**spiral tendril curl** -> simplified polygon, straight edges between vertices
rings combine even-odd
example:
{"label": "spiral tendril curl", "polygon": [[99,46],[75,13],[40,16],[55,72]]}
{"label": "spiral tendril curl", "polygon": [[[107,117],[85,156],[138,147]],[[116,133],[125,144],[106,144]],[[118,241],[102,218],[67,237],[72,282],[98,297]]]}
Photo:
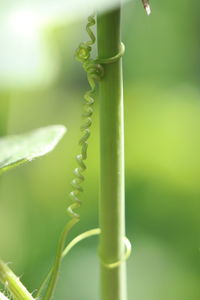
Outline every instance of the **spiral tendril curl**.
{"label": "spiral tendril curl", "polygon": [[86,166],[85,161],[87,158],[88,140],[90,136],[90,128],[92,124],[92,120],[94,99],[94,95],[96,84],[95,82],[100,80],[103,75],[103,67],[98,63],[95,60],[91,59],[91,55],[92,47],[95,43],[96,39],[94,34],[91,28],[95,25],[94,15],[88,16],[88,22],[86,26],[86,30],[90,39],[89,41],[80,44],[75,54],[75,58],[82,63],[82,65],[87,74],[87,77],[90,88],[84,95],[84,110],[82,115],[84,119],[84,121],[80,129],[83,134],[79,141],[79,145],[81,146],[81,153],[76,156],[76,159],[78,166],[74,171],[74,178],[71,183],[73,189],[69,195],[72,201],[72,203],[68,206],[67,211],[71,219],[67,222],[59,240],[57,252],[55,260],[53,267],[45,279],[38,291],[37,295],[37,299],[40,299],[42,293],[47,281],[49,281],[47,287],[46,291],[44,295],[43,300],[50,300],[53,294],[57,280],[62,257],[63,250],[65,246],[65,242],[68,235],[72,228],[80,219],[80,215],[76,211],[81,205],[81,201],[79,198],[79,193],[83,192],[83,189],[81,185],[84,182],[85,178],[82,173],[86,170]]}
{"label": "spiral tendril curl", "polygon": [[80,218],[79,214],[74,211],[79,208],[81,204],[81,201],[78,196],[83,190],[81,184],[84,182],[85,178],[82,173],[86,170],[86,165],[84,161],[87,159],[88,140],[90,136],[90,128],[92,124],[93,109],[94,99],[94,95],[96,84],[95,82],[101,80],[103,73],[103,67],[99,64],[95,62],[95,60],[91,59],[91,55],[92,47],[95,43],[96,39],[91,27],[95,25],[94,15],[88,16],[88,22],[86,26],[86,30],[90,39],[89,41],[80,44],[75,54],[75,58],[82,63],[83,68],[86,72],[88,81],[90,88],[84,95],[84,110],[82,115],[84,119],[84,121],[80,129],[83,133],[83,134],[79,141],[79,145],[81,146],[81,153],[76,156],[76,160],[79,166],[73,172],[75,176],[71,183],[74,189],[70,192],[70,196],[72,203],[67,210],[70,217],[74,218],[78,221]]}
{"label": "spiral tendril curl", "polygon": [[[79,141],[79,145],[81,146],[81,153],[76,156],[76,160],[78,165],[73,172],[74,176],[75,176],[71,183],[73,189],[69,195],[72,201],[72,203],[68,206],[67,211],[71,219],[66,224],[60,238],[58,246],[57,253],[53,267],[49,272],[38,291],[36,297],[37,300],[41,299],[43,292],[47,284],[46,292],[42,298],[42,300],[51,300],[53,293],[55,287],[62,258],[68,253],[71,248],[82,240],[101,233],[100,229],[98,228],[90,230],[79,235],[65,247],[65,242],[68,235],[74,225],[80,220],[80,215],[75,211],[80,207],[82,202],[79,198],[79,194],[84,191],[82,185],[85,179],[83,173],[86,169],[85,161],[87,158],[88,140],[90,136],[90,128],[92,124],[93,109],[93,105],[95,101],[94,96],[96,85],[96,81],[99,81],[104,75],[104,70],[102,65],[107,64],[111,64],[119,60],[124,53],[125,49],[124,44],[121,42],[119,53],[109,58],[92,60],[91,56],[92,46],[95,44],[96,40],[95,36],[91,28],[95,25],[94,15],[88,16],[88,22],[86,26],[86,30],[90,39],[89,41],[80,44],[75,53],[75,58],[82,63],[83,68],[87,74],[87,78],[90,88],[84,95],[84,109],[82,114],[84,121],[80,129],[83,134]],[[126,247],[126,251],[124,256],[121,260],[114,262],[106,262],[101,259],[102,264],[106,267],[111,269],[117,267],[127,259],[131,252],[131,245],[128,239],[125,236],[123,241]]]}

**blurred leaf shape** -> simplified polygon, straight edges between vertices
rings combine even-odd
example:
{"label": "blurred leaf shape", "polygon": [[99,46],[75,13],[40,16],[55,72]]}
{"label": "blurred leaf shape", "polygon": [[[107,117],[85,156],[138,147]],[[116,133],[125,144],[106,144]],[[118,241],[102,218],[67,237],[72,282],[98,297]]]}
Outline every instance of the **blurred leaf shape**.
{"label": "blurred leaf shape", "polygon": [[61,125],[54,125],[46,127],[37,129],[28,133],[17,135],[13,135],[0,138],[0,174],[10,169],[20,165],[31,161],[36,158],[44,155],[53,150],[66,132],[66,128]]}

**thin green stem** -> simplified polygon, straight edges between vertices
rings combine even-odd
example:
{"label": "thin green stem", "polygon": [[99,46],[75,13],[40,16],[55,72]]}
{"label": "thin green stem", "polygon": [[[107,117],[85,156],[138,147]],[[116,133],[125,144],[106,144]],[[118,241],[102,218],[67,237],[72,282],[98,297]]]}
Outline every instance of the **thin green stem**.
{"label": "thin green stem", "polygon": [[[101,300],[127,300],[126,289],[126,270],[123,260],[125,250],[123,241],[125,234],[124,191],[124,136],[123,113],[123,99],[122,76],[122,67],[121,58],[119,60],[111,64],[104,65],[104,76],[99,84],[100,86],[100,192],[99,217],[101,233],[100,240],[99,251],[101,262]],[[120,2],[118,9],[98,15],[97,22],[98,55],[100,60],[115,56],[120,52],[121,41],[120,36]],[[107,267],[107,265],[120,260],[122,263],[111,269]]]}
{"label": "thin green stem", "polygon": [[[62,259],[70,252],[72,248],[83,240],[91,237],[96,235],[100,235],[101,231],[100,232],[100,228],[96,228],[89,230],[82,233],[77,236],[72,240],[71,240],[65,248],[62,253]],[[116,267],[120,265],[123,262],[121,261],[126,261],[129,257],[131,253],[131,244],[128,238],[124,237],[124,244],[126,247],[126,251],[122,260],[114,262],[113,262],[110,264],[106,264],[106,267],[111,269]],[[49,280],[53,271],[53,268],[51,268],[51,269],[46,276],[37,292],[36,297],[36,299],[40,299],[45,288],[46,287]]]}
{"label": "thin green stem", "polygon": [[86,170],[86,166],[85,162],[87,158],[88,140],[90,136],[90,128],[92,124],[92,119],[93,111],[92,107],[94,103],[93,95],[95,90],[95,80],[100,80],[100,76],[99,72],[100,66],[95,64],[91,57],[90,58],[92,47],[95,42],[95,37],[92,28],[95,24],[95,20],[93,15],[88,17],[88,22],[86,26],[86,30],[90,39],[86,43],[81,43],[76,51],[76,59],[80,61],[83,65],[84,70],[87,72],[87,77],[90,88],[84,95],[84,113],[83,111],[84,122],[81,127],[83,134],[79,142],[80,147],[81,145],[81,153],[76,156],[76,160],[78,164],[78,166],[74,171],[75,178],[72,180],[71,184],[73,188],[72,192],[70,192],[70,197],[72,201],[67,210],[69,215],[72,219],[67,223],[63,232],[61,236],[54,265],[52,270],[50,280],[43,300],[51,300],[55,287],[62,258],[62,252],[64,248],[65,242],[68,234],[74,225],[80,220],[80,216],[76,211],[81,205],[81,201],[79,198],[79,193],[83,192],[82,183],[84,182],[85,178],[82,173]]}
{"label": "thin green stem", "polygon": [[6,264],[2,261],[0,261],[0,280],[1,282],[4,286],[11,294],[15,300],[34,300],[34,298],[32,296],[21,282],[20,280],[13,272],[8,266],[7,264]]}
{"label": "thin green stem", "polygon": [[[100,234],[100,230],[99,228],[95,228],[95,229],[90,230],[83,233],[77,236],[67,245],[62,253],[62,259],[66,256],[73,247],[81,241],[89,237]],[[38,290],[36,297],[38,299],[40,299],[41,296],[43,291],[45,288],[50,278],[53,271],[53,267],[48,273],[41,285],[39,289]]]}
{"label": "thin green stem", "polygon": [[62,258],[62,254],[64,249],[66,238],[71,230],[71,229],[78,221],[78,219],[73,219],[68,222],[67,223],[62,233],[58,244],[57,253],[53,267],[50,277],[50,280],[48,285],[47,290],[43,298],[43,300],[49,300],[52,298],[55,287],[57,282],[60,266]]}

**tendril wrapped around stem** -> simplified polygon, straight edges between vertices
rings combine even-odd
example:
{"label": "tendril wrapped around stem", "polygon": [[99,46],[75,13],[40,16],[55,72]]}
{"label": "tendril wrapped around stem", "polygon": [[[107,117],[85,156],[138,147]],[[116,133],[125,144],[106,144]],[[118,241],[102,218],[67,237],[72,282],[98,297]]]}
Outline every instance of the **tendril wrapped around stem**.
{"label": "tendril wrapped around stem", "polygon": [[[80,220],[80,216],[76,211],[81,205],[81,200],[79,199],[79,195],[83,190],[82,184],[85,179],[83,173],[86,169],[85,161],[87,158],[88,140],[90,136],[90,128],[92,124],[93,109],[93,105],[95,101],[94,96],[96,85],[96,81],[99,81],[104,75],[104,70],[102,65],[115,63],[124,54],[125,48],[122,42],[118,53],[112,57],[94,60],[91,57],[92,46],[95,44],[96,39],[91,27],[95,25],[95,20],[93,15],[88,17],[88,22],[86,26],[86,30],[89,36],[90,40],[84,43],[81,43],[75,53],[75,58],[82,63],[83,68],[86,72],[88,81],[90,88],[84,95],[84,109],[82,114],[84,121],[80,129],[83,134],[79,141],[79,145],[81,146],[81,153],[76,156],[76,159],[78,166],[74,171],[74,178],[71,183],[73,190],[69,193],[72,203],[68,206],[67,211],[71,219],[66,224],[60,238],[58,245],[57,253],[53,267],[49,272],[47,276],[38,291],[36,297],[37,300],[41,299],[41,295],[46,286],[47,282],[48,282],[47,288],[44,294],[43,300],[51,300],[57,279],[60,265],[62,258],[68,253],[70,249],[80,241],[93,235],[100,234],[100,230],[99,228],[88,231],[79,235],[67,245],[65,249],[65,242],[68,235],[74,225]],[[126,251],[123,258],[121,260],[113,262],[106,262],[101,259],[103,264],[108,268],[114,268],[118,266],[128,258],[131,252],[131,244],[125,236],[124,241],[126,247]]]}

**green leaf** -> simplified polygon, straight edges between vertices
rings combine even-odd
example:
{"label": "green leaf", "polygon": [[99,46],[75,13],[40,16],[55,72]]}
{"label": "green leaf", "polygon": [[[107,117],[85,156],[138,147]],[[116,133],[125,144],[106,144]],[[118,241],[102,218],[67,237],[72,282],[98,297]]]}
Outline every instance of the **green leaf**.
{"label": "green leaf", "polygon": [[35,130],[25,134],[17,135],[13,135],[0,138],[0,174],[10,169],[20,165],[24,163],[29,162],[36,158],[44,155],[53,150],[63,136],[66,131],[65,127],[61,125],[54,125]]}

